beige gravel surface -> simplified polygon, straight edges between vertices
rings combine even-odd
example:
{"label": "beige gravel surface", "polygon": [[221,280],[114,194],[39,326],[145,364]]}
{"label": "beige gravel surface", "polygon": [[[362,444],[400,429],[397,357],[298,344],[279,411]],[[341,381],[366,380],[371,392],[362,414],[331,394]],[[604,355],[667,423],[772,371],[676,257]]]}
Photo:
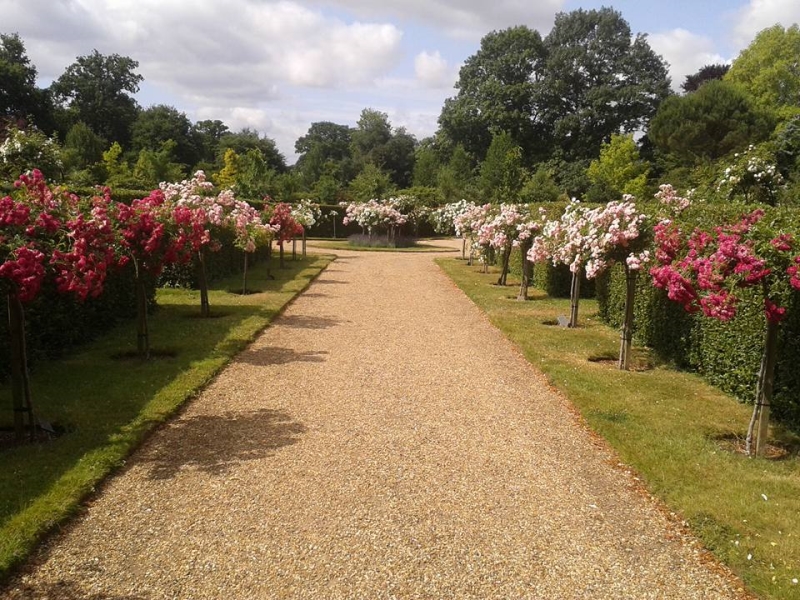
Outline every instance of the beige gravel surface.
{"label": "beige gravel surface", "polygon": [[432,254],[340,252],[337,261],[246,351],[241,354],[179,417],[156,433],[63,533],[53,537],[3,595],[7,598],[161,599],[166,598],[361,598],[546,599],[573,598],[741,598],[740,584],[716,565],[638,488],[636,480],[576,420],[567,404],[434,264]]}

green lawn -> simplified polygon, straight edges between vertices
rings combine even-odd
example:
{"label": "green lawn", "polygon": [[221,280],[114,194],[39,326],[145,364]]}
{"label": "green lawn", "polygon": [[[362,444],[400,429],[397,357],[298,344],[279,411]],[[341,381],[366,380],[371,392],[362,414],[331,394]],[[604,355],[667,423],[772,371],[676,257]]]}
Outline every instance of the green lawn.
{"label": "green lawn", "polygon": [[[124,460],[152,429],[169,418],[186,400],[194,396],[238,352],[245,348],[267,324],[331,262],[332,256],[311,256],[298,261],[286,260],[287,269],[278,269],[274,258],[271,270],[276,280],[267,280],[265,264],[251,269],[247,284],[248,289],[262,291],[244,296],[227,291],[243,286],[239,276],[218,282],[209,293],[213,318],[199,319],[199,292],[179,289],[158,290],[159,309],[150,321],[151,345],[158,357],[147,361],[118,357],[136,349],[135,323],[127,323],[62,360],[37,364],[32,376],[33,401],[38,415],[69,432],[50,442],[7,449],[0,454],[0,579],[29,554],[43,534],[77,510],[81,502],[105,476],[123,464]],[[0,391],[1,425],[11,424],[10,388],[3,386]]]}
{"label": "green lawn", "polygon": [[751,459],[732,451],[731,438],[744,437],[751,411],[693,374],[678,372],[659,364],[643,349],[636,349],[640,371],[619,372],[613,363],[588,360],[617,355],[620,334],[600,322],[595,301],[580,301],[580,328],[566,329],[551,325],[558,315],[569,315],[569,300],[547,298],[542,291],[531,289],[533,301],[516,302],[517,287],[495,287],[496,272],[487,275],[457,259],[436,260],[447,274],[523,352],[529,361],[544,372],[554,386],[570,399],[590,426],[611,444],[623,461],[636,469],[650,490],[685,520],[704,544],[739,575],[753,591],[766,598],[800,598],[800,536],[800,437],[774,426],[772,434],[782,455],[767,459]]}

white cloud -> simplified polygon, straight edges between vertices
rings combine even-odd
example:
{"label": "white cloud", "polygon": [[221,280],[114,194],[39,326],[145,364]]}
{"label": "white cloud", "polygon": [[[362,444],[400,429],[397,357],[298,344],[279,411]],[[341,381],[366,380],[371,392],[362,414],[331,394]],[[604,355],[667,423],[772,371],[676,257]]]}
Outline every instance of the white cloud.
{"label": "white cloud", "polygon": [[316,4],[333,4],[360,16],[371,18],[393,17],[443,29],[453,37],[472,39],[478,39],[493,29],[499,29],[521,24],[526,24],[541,31],[547,31],[552,27],[554,14],[563,8],[566,0],[539,0],[535,2],[524,0],[496,0],[490,3],[483,0],[385,0],[379,3],[372,0],[316,0]]}
{"label": "white cloud", "polygon": [[[249,126],[273,138],[291,163],[294,143],[315,120],[354,124],[363,107],[375,107],[387,113],[394,126],[403,126],[419,137],[432,134],[443,102],[457,78],[460,46],[470,46],[489,31],[523,23],[544,32],[552,26],[554,13],[563,8],[565,0],[498,0],[493,3],[473,0],[300,0],[11,0],[0,0],[3,32],[19,32],[45,86],[78,57],[90,54],[94,48],[106,55],[117,53],[139,61],[138,72],[146,79],[138,98],[144,105],[164,103],[173,105],[193,119],[222,119],[232,130]],[[470,40],[457,42],[439,41],[443,35]]]}
{"label": "white cloud", "polygon": [[746,47],[753,39],[758,32],[773,25],[778,24],[788,27],[800,21],[800,4],[795,0],[750,0],[747,5],[739,12],[735,30],[738,40],[742,47]]}
{"label": "white cloud", "polygon": [[698,35],[684,29],[675,29],[671,31],[648,35],[648,41],[652,49],[663,57],[670,65],[669,71],[672,81],[673,90],[678,91],[687,76],[696,72],[705,65],[730,62],[714,51],[714,44],[712,40],[706,37]]}
{"label": "white cloud", "polygon": [[[139,71],[150,83],[163,85],[174,93],[211,98],[235,97],[246,103],[274,97],[281,84],[327,88],[367,82],[390,71],[402,57],[400,28],[388,23],[347,23],[290,1],[262,2],[255,0],[206,0],[190,4],[157,0],[54,0],[0,0],[0,14],[4,15],[4,30],[20,31],[30,56],[45,80],[56,77],[79,55],[87,55],[94,48],[107,55],[113,52],[132,57],[140,63]],[[31,14],[48,14],[48,19],[32,18]]]}
{"label": "white cloud", "polygon": [[415,75],[422,86],[430,88],[452,88],[457,78],[457,72],[449,67],[447,62],[441,55],[439,51],[431,53],[424,51],[416,55],[414,62]]}

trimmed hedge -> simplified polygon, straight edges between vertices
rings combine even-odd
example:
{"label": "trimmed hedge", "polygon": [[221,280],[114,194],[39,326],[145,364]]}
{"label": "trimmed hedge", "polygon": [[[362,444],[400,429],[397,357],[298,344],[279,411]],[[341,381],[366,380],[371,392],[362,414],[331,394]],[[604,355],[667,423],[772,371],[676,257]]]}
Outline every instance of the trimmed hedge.
{"label": "trimmed hedge", "polygon": [[[549,261],[545,263],[536,263],[534,266],[532,286],[545,292],[549,296],[556,298],[569,298],[571,285],[572,274],[566,265],[553,266]],[[522,278],[522,254],[519,248],[513,248],[509,263],[509,272],[518,278]],[[595,298],[595,280],[589,280],[584,276],[581,283],[580,298]]]}
{"label": "trimmed hedge", "polygon": [[[131,204],[134,200],[146,198],[150,194],[152,190],[136,190],[111,187],[111,196],[114,201],[126,204]],[[90,198],[98,194],[98,190],[93,187],[88,187],[68,186],[67,184],[66,188],[77,196],[81,197]]]}
{"label": "trimmed hedge", "polygon": [[[741,290],[736,316],[731,322],[723,322],[697,314],[689,314],[678,304],[669,300],[665,291],[654,287],[649,274],[644,273],[638,278],[634,313],[636,342],[654,349],[659,356],[681,368],[696,370],[721,389],[744,402],[753,402],[762,355],[765,324],[762,296],[754,288]],[[800,361],[800,300],[795,293],[791,305],[787,307],[787,315],[780,328],[779,357],[776,372],[773,410],[776,419],[794,427],[800,426],[800,371],[796,368]],[[680,218],[682,226],[688,229],[698,226],[705,228],[733,220],[755,208],[763,208],[768,212],[765,218],[788,217],[787,222],[800,223],[800,211],[736,205],[704,205],[692,209]],[[597,293],[600,317],[614,327],[622,327],[625,290],[624,269],[618,265],[597,280]]]}
{"label": "trimmed hedge", "polygon": [[[244,252],[234,246],[235,234],[231,231],[223,230],[215,234],[222,245],[218,252],[207,252],[206,275],[209,283],[243,271],[244,259]],[[199,288],[197,266],[195,261],[185,264],[177,264],[166,266],[158,280],[158,287],[178,287],[195,289]],[[265,260],[267,255],[267,248],[260,248],[248,256],[248,269],[257,265]]]}
{"label": "trimmed hedge", "polygon": [[[361,227],[353,222],[346,226],[342,223],[346,213],[345,208],[338,205],[320,205],[322,216],[315,225],[309,227],[306,233],[307,237],[334,238],[334,218],[335,220],[335,234],[337,239],[345,239],[352,235],[362,233]],[[426,219],[416,223],[410,223],[400,228],[400,235],[407,237],[432,237],[436,235],[432,225]],[[332,217],[334,211],[336,216]]]}

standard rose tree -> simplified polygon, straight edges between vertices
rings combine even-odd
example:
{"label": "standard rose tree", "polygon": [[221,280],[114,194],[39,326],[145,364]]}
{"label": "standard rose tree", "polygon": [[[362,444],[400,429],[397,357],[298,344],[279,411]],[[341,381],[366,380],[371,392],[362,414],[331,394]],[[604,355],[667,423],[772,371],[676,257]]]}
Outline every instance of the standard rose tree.
{"label": "standard rose tree", "polygon": [[291,206],[285,203],[279,203],[270,209],[269,218],[269,225],[275,233],[279,249],[279,260],[280,268],[285,268],[284,259],[284,243],[293,239],[298,235],[302,235],[304,230],[303,226],[298,223],[293,216]]}
{"label": "standard rose tree", "polygon": [[766,448],[776,360],[779,328],[791,295],[800,290],[800,243],[787,233],[779,219],[769,224],[764,218],[764,211],[759,209],[745,215],[737,222],[705,230],[698,228],[686,233],[673,221],[663,221],[655,228],[656,254],[657,265],[650,270],[654,285],[667,291],[668,298],[681,304],[685,310],[723,321],[730,321],[736,316],[740,289],[753,288],[760,290],[764,305],[765,327],[764,349],[757,384],[754,411],[748,428],[746,444],[748,454],[762,455]]}
{"label": "standard rose tree", "polygon": [[130,205],[119,203],[115,205],[116,213],[116,221],[119,232],[122,251],[121,265],[132,263],[134,271],[137,313],[137,353],[144,358],[149,358],[150,353],[146,287],[147,278],[155,278],[160,274],[164,266],[177,260],[180,249],[169,234],[168,226],[172,218],[162,190],[154,190],[145,198],[133,200]]}
{"label": "standard rose tree", "polygon": [[526,207],[513,204],[502,204],[498,213],[492,218],[487,220],[480,228],[478,232],[478,239],[481,246],[487,245],[500,253],[501,265],[501,272],[496,285],[506,285],[511,253],[520,232],[519,228],[528,218]]}
{"label": "standard rose tree", "polygon": [[108,194],[85,201],[58,188],[49,187],[40,171],[34,170],[16,180],[14,192],[0,200],[0,284],[7,297],[11,343],[11,377],[15,432],[18,439],[24,437],[24,414],[28,415],[31,435],[35,427],[28,374],[24,322],[24,306],[37,296],[45,279],[52,276],[59,293],[72,294],[80,300],[97,296],[102,292],[107,273],[114,261],[114,234],[109,214],[110,198]]}
{"label": "standard rose tree", "polygon": [[568,265],[572,275],[572,281],[570,291],[571,305],[569,327],[577,327],[580,293],[580,286],[586,263],[589,259],[588,235],[591,224],[587,209],[574,199],[567,207],[559,219],[547,221],[543,226],[541,232],[534,240],[531,248],[528,252],[528,260],[535,263],[550,260],[554,266],[561,264]]}

